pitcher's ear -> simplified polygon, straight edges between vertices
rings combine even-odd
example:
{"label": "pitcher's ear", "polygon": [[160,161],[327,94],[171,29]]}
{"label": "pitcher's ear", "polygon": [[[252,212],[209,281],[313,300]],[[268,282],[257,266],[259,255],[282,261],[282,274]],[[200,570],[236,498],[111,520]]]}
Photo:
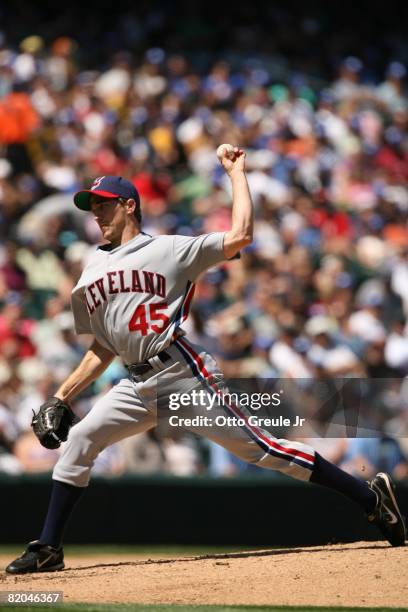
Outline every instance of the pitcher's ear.
{"label": "pitcher's ear", "polygon": [[129,214],[133,214],[134,211],[136,206],[136,201],[132,198],[128,198],[130,199],[122,199],[120,200],[123,204],[125,207],[127,213]]}

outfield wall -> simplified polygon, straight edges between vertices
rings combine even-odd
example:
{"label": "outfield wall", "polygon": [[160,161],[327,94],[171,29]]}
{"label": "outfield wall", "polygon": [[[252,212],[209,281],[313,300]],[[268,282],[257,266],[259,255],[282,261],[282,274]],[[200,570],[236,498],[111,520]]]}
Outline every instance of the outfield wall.
{"label": "outfield wall", "polygon": [[[330,542],[379,539],[377,530],[368,524],[359,507],[340,495],[318,486],[300,482],[278,475],[264,477],[253,477],[222,479],[217,478],[137,477],[132,476],[110,479],[94,478],[75,510],[66,534],[66,543],[180,544],[282,546],[324,544]],[[4,544],[25,542],[38,537],[46,511],[50,488],[50,476],[31,476],[11,477],[1,476],[0,481],[1,518],[0,525],[0,542]],[[398,497],[404,514],[408,514],[408,481],[398,487]]]}

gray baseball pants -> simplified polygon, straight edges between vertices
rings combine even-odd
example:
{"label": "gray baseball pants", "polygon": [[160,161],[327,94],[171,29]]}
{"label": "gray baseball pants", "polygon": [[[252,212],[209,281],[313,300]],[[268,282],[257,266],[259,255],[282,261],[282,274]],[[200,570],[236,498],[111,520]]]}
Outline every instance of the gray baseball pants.
{"label": "gray baseball pants", "polygon": [[[183,336],[165,350],[171,358],[163,364],[157,356],[149,360],[153,368],[148,373],[136,378],[124,378],[96,403],[88,414],[70,430],[69,436],[53,472],[53,479],[80,487],[86,487],[89,483],[92,466],[99,453],[108,446],[123,439],[165,424],[174,413],[169,410],[169,395],[174,394],[189,393],[193,390],[204,390],[207,394],[222,388],[224,378],[214,359],[200,346],[190,343]],[[245,424],[240,426],[188,426],[184,428],[214,441],[246,462],[281,472],[301,480],[309,480],[314,464],[314,449],[300,442],[295,442],[275,438],[268,432],[247,422],[246,411],[238,406],[230,404],[222,408],[226,415],[244,419]],[[182,417],[206,416],[210,414],[205,405],[195,406],[185,406],[177,413]]]}

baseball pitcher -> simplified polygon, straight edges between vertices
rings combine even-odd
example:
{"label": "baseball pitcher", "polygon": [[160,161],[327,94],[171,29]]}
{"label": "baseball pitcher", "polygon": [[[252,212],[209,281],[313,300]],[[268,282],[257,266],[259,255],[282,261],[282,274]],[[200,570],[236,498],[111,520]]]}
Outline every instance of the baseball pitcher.
{"label": "baseball pitcher", "polygon": [[[72,294],[72,306],[77,334],[92,334],[92,344],[79,365],[33,418],[33,428],[41,443],[48,448],[56,448],[66,440],[60,459],[54,469],[50,505],[40,537],[29,544],[25,552],[5,569],[12,574],[61,570],[64,566],[62,540],[65,526],[74,506],[89,482],[92,466],[99,453],[111,444],[154,427],[157,423],[157,406],[172,394],[203,389],[207,393],[221,394],[224,388],[223,377],[214,359],[201,347],[190,343],[181,327],[188,315],[197,277],[208,268],[235,256],[253,240],[253,209],[245,173],[245,152],[235,147],[223,151],[221,162],[232,183],[232,219],[230,230],[191,237],[177,235],[151,236],[141,230],[141,209],[139,195],[132,183],[118,176],[103,176],[96,179],[90,189],[78,192],[74,197],[74,204],[83,211],[91,211],[105,240],[90,257]],[[277,438],[260,428],[249,424],[243,409],[236,405],[225,405],[226,413],[240,417],[241,426],[192,430],[214,440],[245,461],[334,489],[358,503],[394,547],[405,543],[405,525],[396,501],[390,476],[380,472],[369,484],[352,477],[327,461],[309,446]],[[121,356],[129,374],[93,405],[92,409],[78,424],[70,407],[71,401],[104,371],[116,356]]]}

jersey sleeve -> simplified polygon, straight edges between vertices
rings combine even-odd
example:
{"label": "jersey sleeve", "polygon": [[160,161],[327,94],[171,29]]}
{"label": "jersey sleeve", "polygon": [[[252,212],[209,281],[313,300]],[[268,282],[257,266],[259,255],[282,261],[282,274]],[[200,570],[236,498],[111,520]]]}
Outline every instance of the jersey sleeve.
{"label": "jersey sleeve", "polygon": [[212,232],[214,233],[205,234],[195,237],[180,236],[178,235],[174,236],[173,247],[174,256],[179,266],[187,270],[195,278],[202,272],[226,259],[223,247],[225,232]]}
{"label": "jersey sleeve", "polygon": [[71,306],[74,319],[75,330],[77,334],[91,334],[93,333],[87,308],[85,298],[83,291],[77,291],[71,295]]}

